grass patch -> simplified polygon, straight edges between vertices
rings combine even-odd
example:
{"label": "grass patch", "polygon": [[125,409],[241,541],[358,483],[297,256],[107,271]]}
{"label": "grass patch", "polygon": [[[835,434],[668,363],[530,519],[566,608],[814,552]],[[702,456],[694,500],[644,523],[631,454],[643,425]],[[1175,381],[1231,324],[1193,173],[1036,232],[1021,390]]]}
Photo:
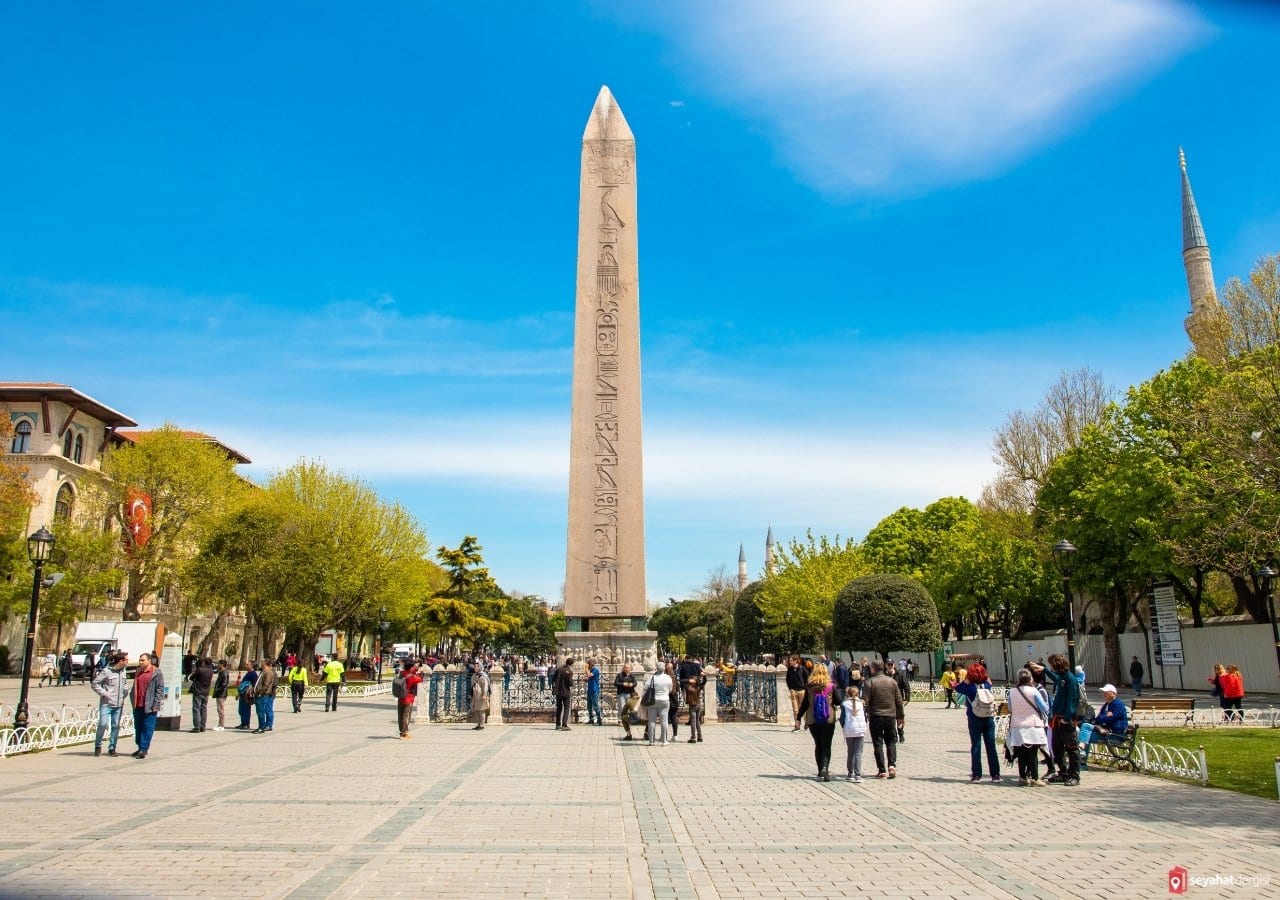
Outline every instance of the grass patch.
{"label": "grass patch", "polygon": [[1280,754],[1280,729],[1223,727],[1211,729],[1157,728],[1141,727],[1138,733],[1140,738],[1155,744],[1193,750],[1203,745],[1208,766],[1209,785],[1274,800],[1278,799],[1275,773],[1275,757]]}

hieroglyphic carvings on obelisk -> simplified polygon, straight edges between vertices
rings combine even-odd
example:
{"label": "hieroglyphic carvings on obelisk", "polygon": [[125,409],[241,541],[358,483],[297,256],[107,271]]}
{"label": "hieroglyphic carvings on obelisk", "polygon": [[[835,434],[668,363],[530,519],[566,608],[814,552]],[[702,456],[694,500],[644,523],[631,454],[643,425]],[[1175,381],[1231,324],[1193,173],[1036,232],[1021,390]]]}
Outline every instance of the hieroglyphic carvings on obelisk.
{"label": "hieroglyphic carvings on obelisk", "polygon": [[646,614],[643,499],[635,158],[634,137],[608,87],[602,87],[584,132],[582,153],[574,360],[565,614],[571,619],[642,617]]}

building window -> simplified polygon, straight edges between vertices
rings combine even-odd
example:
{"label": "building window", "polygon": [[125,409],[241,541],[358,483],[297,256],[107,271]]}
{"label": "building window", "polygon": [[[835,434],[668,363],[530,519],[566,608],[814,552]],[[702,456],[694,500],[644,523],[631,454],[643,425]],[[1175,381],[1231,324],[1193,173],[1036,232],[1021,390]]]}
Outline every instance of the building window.
{"label": "building window", "polygon": [[55,520],[60,522],[69,521],[73,510],[74,498],[74,493],[69,484],[65,483],[59,489],[55,501],[55,507],[54,516]]}
{"label": "building window", "polygon": [[62,451],[64,457],[69,459],[72,457],[73,445],[73,434],[69,429],[64,436]]}
{"label": "building window", "polygon": [[11,445],[11,453],[28,453],[29,451],[32,428],[31,424],[28,420],[24,419],[17,423]]}
{"label": "building window", "polygon": [[84,437],[82,434],[78,434],[75,439],[73,457],[75,462],[79,464],[83,463]]}

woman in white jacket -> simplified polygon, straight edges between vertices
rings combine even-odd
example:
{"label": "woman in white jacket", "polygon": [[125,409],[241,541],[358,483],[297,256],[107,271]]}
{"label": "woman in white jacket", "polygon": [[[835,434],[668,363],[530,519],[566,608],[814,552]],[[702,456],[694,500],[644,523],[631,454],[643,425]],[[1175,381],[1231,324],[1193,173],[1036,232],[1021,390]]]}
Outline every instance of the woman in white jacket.
{"label": "woman in white jacket", "polygon": [[654,703],[647,708],[649,746],[653,746],[658,734],[657,727],[661,725],[661,746],[668,745],[668,718],[673,680],[666,674],[664,664],[659,662],[646,688],[652,687]]}
{"label": "woman in white jacket", "polygon": [[860,697],[860,690],[856,684],[852,684],[847,690],[842,706],[841,722],[843,735],[846,741],[848,755],[847,764],[847,779],[851,779],[854,783],[863,783],[861,772],[862,753],[867,729],[867,721],[865,707]]}
{"label": "woman in white jacket", "polygon": [[1039,753],[1046,744],[1046,723],[1048,719],[1048,708],[1039,692],[1034,688],[1032,674],[1024,669],[1018,673],[1018,685],[1007,693],[1010,713],[1009,744],[1014,750],[1019,769],[1019,785],[1045,786],[1039,777]]}

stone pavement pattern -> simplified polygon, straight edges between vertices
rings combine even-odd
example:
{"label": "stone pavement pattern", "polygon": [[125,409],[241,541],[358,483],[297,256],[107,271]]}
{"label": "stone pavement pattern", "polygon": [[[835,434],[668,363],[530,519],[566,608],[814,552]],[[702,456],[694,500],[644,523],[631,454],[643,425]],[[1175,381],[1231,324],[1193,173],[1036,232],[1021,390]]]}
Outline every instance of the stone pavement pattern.
{"label": "stone pavement pattern", "polygon": [[[147,760],[93,758],[91,746],[0,760],[0,799],[8,827],[0,839],[0,896],[42,897],[240,896],[296,898],[407,895],[455,897],[749,897],[782,895],[936,897],[1165,897],[1167,870],[1180,864],[1196,875],[1231,874],[1269,877],[1270,884],[1252,888],[1192,888],[1188,896],[1280,896],[1280,807],[1261,799],[1121,773],[1090,772],[1080,789],[968,783],[968,753],[963,714],[912,703],[898,780],[858,784],[814,781],[810,738],[786,725],[710,725],[701,746],[678,741],[663,749],[619,741],[620,729],[576,726],[566,734],[541,726],[418,725],[410,741],[395,739],[392,702],[382,697],[350,701],[328,715],[312,700],[298,716],[279,703],[275,733],[159,733]],[[836,747],[836,770],[843,770],[843,745]],[[868,747],[863,769],[875,772]]]}

